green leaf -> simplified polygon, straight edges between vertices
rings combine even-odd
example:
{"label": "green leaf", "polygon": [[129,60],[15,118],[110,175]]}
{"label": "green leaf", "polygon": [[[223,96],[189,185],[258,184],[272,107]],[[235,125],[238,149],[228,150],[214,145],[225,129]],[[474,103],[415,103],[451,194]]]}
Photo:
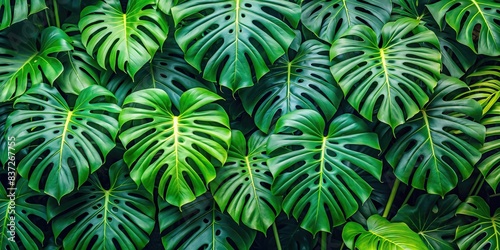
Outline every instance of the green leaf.
{"label": "green leaf", "polygon": [[[105,98],[114,99],[112,93],[102,87],[95,85],[83,90],[78,97],[72,109],[56,89],[42,83],[34,86],[14,102],[15,111],[10,114],[7,120],[8,134],[15,135],[16,139],[16,147],[14,153],[18,153],[23,149],[27,149],[29,153],[18,163],[18,171],[21,176],[28,179],[30,188],[37,191],[41,190],[58,200],[86,181],[89,175],[102,165],[107,155],[115,145],[114,139],[118,132],[118,123],[116,119],[106,113],[120,113],[120,108],[116,105],[101,99]],[[1,161],[6,162],[5,156]],[[77,184],[75,184],[75,176],[77,180]]]}
{"label": "green leaf", "polygon": [[158,190],[161,197],[171,204],[179,207],[194,200],[207,191],[206,185],[216,177],[216,171],[211,159],[223,164],[226,160],[231,136],[228,117],[222,107],[212,103],[222,98],[206,89],[196,88],[187,91],[181,96],[178,116],[173,113],[171,100],[165,92],[154,89],[148,89],[134,92],[125,99],[124,105],[126,105],[119,117],[120,125],[123,129],[124,124],[131,122],[131,126],[120,134],[121,142],[129,149],[125,152],[124,160],[132,168],[131,177],[138,184],[142,183],[151,194],[152,194],[158,174],[160,178]]}
{"label": "green leaf", "polygon": [[414,232],[404,223],[391,223],[384,218],[377,214],[370,216],[367,222],[368,232],[360,224],[353,222],[347,223],[342,232],[342,237],[346,245],[350,249],[369,249],[376,250],[378,249],[383,250],[387,249],[402,250],[423,250],[428,249],[424,242],[419,238],[418,234]]}
{"label": "green leaf", "polygon": [[81,42],[81,36],[77,26],[73,24],[65,24],[63,27],[64,31],[71,36],[72,43],[74,50],[62,53],[58,56],[65,69],[56,81],[57,84],[65,93],[78,94],[84,89],[92,85],[99,85],[100,80],[99,79],[101,68],[95,60],[86,52],[84,47]]}
{"label": "green leaf", "polygon": [[497,102],[486,114],[481,121],[481,124],[486,127],[486,141],[483,146],[480,150],[483,155],[483,157],[480,161],[476,166],[481,172],[485,178],[486,182],[491,186],[495,192],[500,182],[500,150],[499,152],[500,144],[500,102]]}
{"label": "green leaf", "polygon": [[23,94],[31,82],[32,85],[42,83],[44,75],[51,84],[60,76],[63,71],[63,64],[56,58],[49,55],[59,52],[68,51],[73,49],[70,38],[61,29],[54,27],[48,27],[42,31],[39,41],[40,46],[38,49],[37,40],[24,37],[22,43],[15,46],[5,37],[0,37],[0,86],[2,90],[0,93],[0,102],[10,100]]}
{"label": "green leaf", "polygon": [[415,116],[406,123],[396,129],[395,134],[397,139],[391,146],[387,152],[386,159],[394,169],[396,177],[405,183],[426,191],[431,194],[437,194],[443,196],[458,185],[458,173],[463,179],[467,179],[472,173],[474,164],[481,158],[481,154],[477,147],[484,142],[485,132],[484,126],[470,119],[479,120],[481,116],[481,107],[476,101],[469,99],[453,99],[456,95],[458,90],[462,90],[468,86],[456,78],[445,78],[438,83],[429,103]]}
{"label": "green leaf", "polygon": [[461,203],[461,202],[456,195],[446,196],[443,200],[439,196],[424,194],[419,196],[415,205],[416,206],[405,205],[399,209],[396,215],[392,220],[392,222],[405,222],[413,231],[417,233],[430,250],[453,250],[457,248],[456,244],[452,242],[454,237],[456,228],[461,224],[461,220],[457,219],[455,215],[456,210]]}
{"label": "green leaf", "polygon": [[[446,21],[457,33],[456,40],[472,49],[476,53],[494,56],[500,55],[500,16],[498,12],[500,8],[500,3],[495,0],[442,0],[427,6],[432,15],[439,25],[443,28],[443,17]],[[479,26],[479,31],[478,33],[475,26]]]}
{"label": "green leaf", "polygon": [[[272,190],[276,195],[284,195],[283,208],[288,215],[292,214],[297,219],[301,219],[301,227],[315,235],[319,231],[330,232],[331,228],[341,224],[358,210],[358,202],[363,202],[367,200],[372,190],[369,184],[354,171],[351,166],[356,166],[366,171],[380,180],[382,168],[382,163],[378,160],[365,153],[350,149],[357,145],[374,149],[379,149],[378,139],[376,133],[370,133],[368,128],[362,120],[351,114],[344,114],[334,119],[326,130],[324,118],[314,110],[298,110],[279,118],[274,133],[269,139],[267,147],[268,153],[276,154],[267,162],[274,178]],[[290,148],[290,151],[281,151],[277,149]],[[322,134],[327,131],[327,135]]]}
{"label": "green leaf", "polygon": [[198,87],[207,89],[213,92],[217,92],[213,83],[208,83],[199,76],[197,71],[184,60],[182,52],[173,39],[168,39],[164,45],[163,51],[156,53],[151,63],[144,66],[136,75],[136,80],[132,81],[127,75],[123,74],[114,75],[109,71],[105,72],[102,78],[103,83],[107,83],[106,87],[117,95],[119,103],[123,103],[124,99],[132,92],[144,89],[153,88],[163,89],[169,95],[170,99],[175,107],[179,107],[179,101],[182,94],[189,89]]}
{"label": "green leaf", "polygon": [[185,53],[186,61],[200,71],[203,69],[203,77],[209,81],[219,83],[235,92],[239,89],[253,85],[252,79],[255,75],[258,81],[269,70],[266,64],[271,64],[286,52],[295,37],[294,31],[284,21],[280,20],[282,16],[290,22],[295,28],[300,20],[300,6],[285,0],[264,0],[260,1],[246,0],[227,1],[223,0],[191,0],[180,4],[172,8],[172,13],[177,29],[175,33],[176,41]]}
{"label": "green leaf", "polygon": [[166,14],[170,14],[171,10],[171,8],[177,4],[178,0],[156,0],[156,4],[159,9],[164,13]]}
{"label": "green leaf", "polygon": [[477,63],[478,67],[476,70],[467,76],[470,83],[470,90],[459,95],[462,96],[473,99],[479,102],[483,109],[483,115],[489,112],[489,111],[500,99],[500,59],[496,58],[488,58]]}
{"label": "green leaf", "polygon": [[2,0],[0,3],[0,30],[10,27],[12,24],[17,23],[26,19],[31,15],[41,11],[47,8],[45,4],[45,0],[15,0],[17,1]]}
{"label": "green leaf", "polygon": [[244,136],[239,130],[232,131],[232,138],[227,161],[225,165],[217,169],[217,176],[210,186],[211,191],[222,212],[226,210],[237,223],[241,221],[247,226],[253,229],[266,233],[268,228],[274,223],[276,217],[281,211],[281,197],[274,196],[271,192],[272,177],[268,167],[266,161],[269,158],[266,153],[267,138],[259,131],[253,133],[247,141]]}
{"label": "green leaf", "polygon": [[472,250],[487,249],[491,250],[500,248],[500,208],[497,208],[492,217],[490,207],[481,197],[473,196],[466,199],[467,200],[458,207],[456,214],[464,215],[472,217],[475,219],[472,223],[463,226],[459,226],[456,231],[455,241],[456,241],[460,249],[470,249]]}
{"label": "green leaf", "polygon": [[287,54],[281,58],[275,63],[270,72],[263,77],[257,85],[251,88],[243,89],[240,92],[243,104],[247,112],[253,116],[256,124],[263,132],[268,133],[270,127],[279,117],[289,113],[294,110],[299,109],[311,109],[320,111],[325,115],[326,119],[331,119],[336,112],[342,98],[342,93],[336,84],[329,70],[332,65],[328,56],[328,46],[316,40],[310,40],[302,43],[296,55],[291,59]]}
{"label": "green leaf", "polygon": [[163,235],[162,240],[164,248],[168,250],[173,249],[250,249],[256,235],[256,231],[248,229],[244,226],[239,226],[230,216],[219,211],[216,206],[216,202],[208,195],[204,195],[183,207],[182,212],[175,206],[171,205],[164,201],[159,199],[158,204],[160,210],[158,218],[160,231]]}
{"label": "green leaf", "polygon": [[7,135],[6,132],[7,129],[5,125],[6,123],[7,118],[9,115],[13,110],[13,102],[0,102],[0,161],[2,165],[1,165],[3,168],[4,163],[2,159],[9,156],[7,156],[8,152],[8,141],[6,141],[7,138],[13,136],[11,135]]}
{"label": "green leaf", "polygon": [[428,101],[428,97],[421,85],[426,89],[433,91],[439,76],[441,59],[438,40],[434,33],[419,25],[417,20],[404,18],[388,23],[382,28],[381,34],[377,34],[366,25],[357,25],[348,30],[340,39],[333,43],[329,56],[336,62],[331,69],[333,74],[343,91],[348,101],[362,116],[371,121],[375,109],[378,109],[377,116],[379,120],[391,126],[393,130],[417,113],[422,106]]}
{"label": "green leaf", "polygon": [[[34,202],[34,199],[40,198],[40,194],[34,191],[29,188],[26,179],[19,178],[15,185],[15,190],[10,189],[11,187],[0,184],[0,214],[2,214],[0,232],[0,247],[3,249],[27,249],[40,249],[44,239],[44,232],[34,222],[38,220],[47,221],[46,214],[46,207],[38,202]],[[11,235],[10,231],[11,227],[11,216],[15,219],[13,228],[15,228],[15,236]],[[0,175],[6,181],[11,175]],[[10,171],[3,173],[11,173]],[[14,241],[9,240],[10,237]]]}
{"label": "green leaf", "polygon": [[53,199],[49,200],[47,207],[49,218],[52,222],[52,229],[55,237],[63,236],[63,248],[68,249],[116,249],[119,245],[119,249],[142,249],[147,243],[154,228],[156,208],[151,196],[143,187],[138,188],[128,175],[128,169],[122,160],[113,164],[109,170],[109,179],[101,181],[97,174],[92,175],[87,183],[70,196],[65,197],[59,206]]}
{"label": "green leaf", "polygon": [[82,10],[80,20],[78,24],[81,32],[82,43],[86,47],[88,54],[96,56],[97,61],[102,68],[108,66],[115,72],[117,67],[122,71],[127,72],[134,80],[134,76],[141,67],[151,60],[158,49],[161,48],[167,36],[169,28],[166,17],[161,11],[153,8],[156,2],[155,0],[129,0],[125,13],[123,13],[121,4],[119,0],[107,0],[105,1],[100,1],[95,5],[89,6]]}
{"label": "green leaf", "polygon": [[306,27],[320,38],[325,41],[332,43],[349,28],[355,25],[362,24],[368,25],[378,33],[383,26],[389,19],[392,8],[391,0],[385,0],[373,2],[360,0],[335,0],[331,1],[317,0],[309,0],[302,4],[302,15],[301,20],[305,27]]}

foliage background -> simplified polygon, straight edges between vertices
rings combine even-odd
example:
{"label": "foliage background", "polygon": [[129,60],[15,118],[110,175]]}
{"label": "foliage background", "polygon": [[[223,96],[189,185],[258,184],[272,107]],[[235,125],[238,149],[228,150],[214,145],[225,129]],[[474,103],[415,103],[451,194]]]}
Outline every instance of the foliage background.
{"label": "foliage background", "polygon": [[[0,1],[0,157],[2,164],[0,193],[1,249],[122,249],[137,248],[196,249],[203,248],[226,249],[499,249],[500,217],[498,186],[500,179],[500,2],[496,0],[387,0],[374,2],[361,0],[178,0],[100,0],[80,1],[58,0]],[[16,242],[9,241],[9,187],[16,187]]]}

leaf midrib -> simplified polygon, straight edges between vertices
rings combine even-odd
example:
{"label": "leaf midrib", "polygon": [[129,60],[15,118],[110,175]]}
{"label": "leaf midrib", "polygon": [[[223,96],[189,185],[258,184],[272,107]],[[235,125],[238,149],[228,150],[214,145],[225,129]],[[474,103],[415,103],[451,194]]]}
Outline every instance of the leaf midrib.
{"label": "leaf midrib", "polygon": [[59,164],[58,169],[60,170],[62,166],[63,149],[65,144],[66,144],[66,140],[65,140],[68,129],[68,127],[72,117],[73,111],[68,111],[66,120],[64,125],[63,132],[61,137],[61,141],[59,151]]}

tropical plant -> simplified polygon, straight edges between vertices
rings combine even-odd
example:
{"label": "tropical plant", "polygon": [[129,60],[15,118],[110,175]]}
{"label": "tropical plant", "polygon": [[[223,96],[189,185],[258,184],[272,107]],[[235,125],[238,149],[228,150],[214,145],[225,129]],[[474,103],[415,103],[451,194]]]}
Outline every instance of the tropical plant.
{"label": "tropical plant", "polygon": [[0,0],[0,224],[0,249],[416,249],[498,249],[500,245],[500,18],[500,3],[496,0],[154,0],[20,0],[16,1]]}

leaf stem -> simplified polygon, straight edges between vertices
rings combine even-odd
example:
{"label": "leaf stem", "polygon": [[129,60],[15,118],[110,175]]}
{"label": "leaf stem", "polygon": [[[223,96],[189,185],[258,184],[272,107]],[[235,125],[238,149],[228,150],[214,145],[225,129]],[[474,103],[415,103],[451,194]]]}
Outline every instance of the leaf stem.
{"label": "leaf stem", "polygon": [[56,25],[59,29],[61,27],[60,22],[58,7],[57,0],[53,0],[53,8],[54,8],[53,10],[55,15],[55,19]]}
{"label": "leaf stem", "polygon": [[48,9],[45,9],[45,15],[48,27],[52,26],[51,25],[50,19],[48,13]]}
{"label": "leaf stem", "polygon": [[401,207],[405,205],[409,200],[414,191],[414,190],[413,186],[407,195],[404,201],[401,206]]}
{"label": "leaf stem", "polygon": [[321,250],[326,250],[327,248],[327,232],[322,231],[321,234]]}
{"label": "leaf stem", "polygon": [[276,223],[273,223],[272,225],[273,233],[275,238],[277,249],[278,250],[282,250],[281,244],[280,241],[278,232],[277,228]]}
{"label": "leaf stem", "polygon": [[[476,197],[479,193],[479,192],[481,189],[485,181],[485,179],[483,178],[481,178],[481,181],[479,185],[478,185],[474,194]],[[480,175],[481,177],[483,176],[481,175]]]}
{"label": "leaf stem", "polygon": [[482,176],[481,173],[479,173],[474,183],[469,192],[467,196],[468,197],[472,196],[472,195]]}
{"label": "leaf stem", "polygon": [[400,180],[398,179],[396,179],[392,188],[392,190],[388,201],[384,210],[383,217],[386,219],[389,213],[393,203],[398,189],[400,184]]}

